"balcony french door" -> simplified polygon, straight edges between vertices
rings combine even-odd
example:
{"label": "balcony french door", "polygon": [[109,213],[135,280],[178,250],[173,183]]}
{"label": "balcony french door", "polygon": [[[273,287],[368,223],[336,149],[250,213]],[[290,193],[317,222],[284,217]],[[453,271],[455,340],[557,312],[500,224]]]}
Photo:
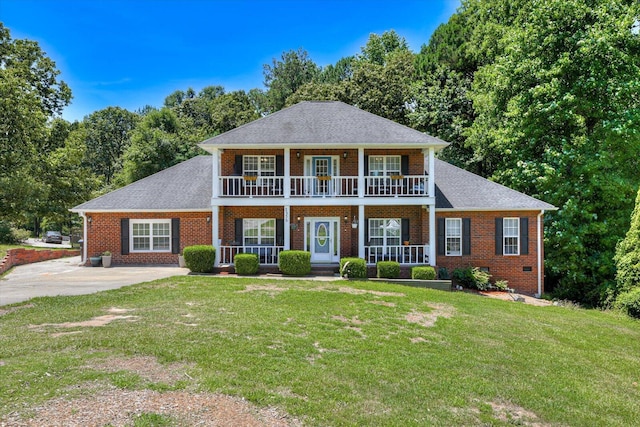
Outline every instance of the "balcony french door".
{"label": "balcony french door", "polygon": [[308,156],[306,160],[305,175],[311,178],[306,183],[307,188],[306,193],[314,196],[327,196],[335,194],[335,184],[332,178],[338,176],[338,158],[335,156]]}

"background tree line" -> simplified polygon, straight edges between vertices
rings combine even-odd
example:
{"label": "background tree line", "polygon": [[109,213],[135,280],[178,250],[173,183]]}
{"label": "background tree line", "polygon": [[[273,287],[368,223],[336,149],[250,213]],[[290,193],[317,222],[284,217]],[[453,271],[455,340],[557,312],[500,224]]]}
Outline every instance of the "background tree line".
{"label": "background tree line", "polygon": [[640,39],[634,27],[640,16],[640,5],[634,0],[466,0],[448,22],[440,26],[417,53],[410,50],[405,39],[394,31],[371,35],[360,51],[326,66],[318,66],[302,48],[285,52],[264,67],[264,88],[230,92],[219,86],[208,86],[197,92],[190,88],[169,94],[160,108],[147,106],[134,113],[115,106],[91,113],[80,122],[68,123],[58,117],[71,98],[71,90],[59,77],[55,65],[33,41],[11,39],[8,29],[0,24],[0,163],[1,217],[20,226],[38,229],[41,221],[68,227],[76,220],[67,209],[92,197],[127,184],[201,153],[196,143],[303,100],[339,100],[451,142],[438,156],[456,165],[558,206],[558,211],[545,213],[546,268],[548,283],[557,296],[595,306],[610,305],[622,289],[616,280],[615,247],[626,235],[640,181]]}

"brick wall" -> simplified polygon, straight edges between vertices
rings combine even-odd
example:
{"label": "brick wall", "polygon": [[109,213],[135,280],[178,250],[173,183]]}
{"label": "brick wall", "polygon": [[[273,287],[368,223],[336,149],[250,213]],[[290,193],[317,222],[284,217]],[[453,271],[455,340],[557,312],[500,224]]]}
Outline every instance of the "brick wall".
{"label": "brick wall", "polygon": [[15,249],[9,249],[6,256],[0,262],[0,274],[2,274],[10,269],[11,267],[21,265],[66,257],[79,256],[81,251],[77,250],[68,249],[44,250],[39,250],[31,249],[17,248]]}
{"label": "brick wall", "polygon": [[[510,212],[438,212],[436,218],[469,218],[471,222],[471,254],[464,256],[449,256],[437,255],[436,260],[437,267],[446,267],[451,275],[454,268],[475,267],[487,267],[492,276],[491,280],[508,280],[510,287],[524,293],[533,294],[538,293],[537,284],[538,273],[537,256],[537,217],[539,211],[522,212],[517,210]],[[495,220],[499,217],[528,217],[528,234],[529,238],[528,255],[507,256],[495,254]],[[544,267],[542,267],[542,277],[544,277]]]}
{"label": "brick wall", "polygon": [[207,221],[207,217],[211,217],[211,212],[167,213],[96,213],[86,212],[92,218],[92,222],[87,228],[87,235],[84,240],[87,247],[87,257],[99,255],[108,250],[112,253],[112,265],[123,264],[178,264],[178,254],[173,254],[169,252],[143,253],[137,253],[131,252],[127,255],[121,255],[121,218],[138,219],[163,219],[180,218],[180,254],[184,247],[199,244],[212,245],[212,226]]}
{"label": "brick wall", "polygon": [[[456,267],[487,267],[494,280],[508,280],[510,287],[529,294],[537,293],[538,266],[537,261],[537,211],[515,212],[438,212],[436,218],[469,218],[471,222],[471,254],[463,256],[436,256],[436,266],[447,268],[450,274]],[[211,225],[206,222],[211,212],[191,213],[117,213],[113,214],[86,213],[93,218],[86,239],[88,257],[110,250],[113,264],[177,264],[177,254],[165,253],[132,253],[122,256],[120,242],[120,222],[121,218],[140,219],[163,219],[180,218],[180,253],[185,246],[212,243]],[[291,207],[291,223],[298,225],[297,216],[302,217],[297,230],[290,229],[291,249],[304,249],[304,219],[311,217],[340,217],[340,237],[341,257],[358,255],[358,229],[351,228],[351,222],[354,216],[358,217],[358,206],[320,206]],[[428,210],[418,206],[366,206],[364,218],[358,218],[359,227],[367,227],[366,218],[410,218],[410,240],[412,244],[427,244],[429,240]],[[529,254],[513,256],[495,255],[495,221],[496,217],[528,217]],[[211,221],[218,224],[220,238],[223,245],[228,245],[235,240],[235,218],[283,218],[283,207],[269,206],[250,206],[246,207],[220,207],[220,217]],[[346,215],[347,222],[342,221]]]}

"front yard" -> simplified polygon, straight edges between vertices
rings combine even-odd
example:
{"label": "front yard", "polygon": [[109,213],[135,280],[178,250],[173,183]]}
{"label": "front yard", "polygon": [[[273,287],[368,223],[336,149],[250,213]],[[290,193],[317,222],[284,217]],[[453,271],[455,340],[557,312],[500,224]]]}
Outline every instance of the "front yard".
{"label": "front yard", "polygon": [[[172,278],[92,295],[36,299],[25,305],[0,309],[0,421],[22,425],[50,413],[67,414],[66,425],[88,416],[87,411],[118,414],[126,425],[195,425],[194,411],[185,414],[176,400],[204,408],[211,400],[252,403],[255,425],[599,425],[636,425],[640,406],[640,322],[612,313],[550,306],[538,307],[456,292],[452,293],[370,282],[330,282],[192,277]],[[135,399],[158,403],[135,409],[117,407]],[[267,424],[264,410],[276,415]],[[99,425],[123,425],[112,419]]]}

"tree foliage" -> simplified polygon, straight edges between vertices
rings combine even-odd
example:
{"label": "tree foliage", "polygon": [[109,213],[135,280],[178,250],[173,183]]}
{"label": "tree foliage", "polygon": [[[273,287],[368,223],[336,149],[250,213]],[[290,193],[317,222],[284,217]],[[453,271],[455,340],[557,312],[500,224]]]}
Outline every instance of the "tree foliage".
{"label": "tree foliage", "polygon": [[616,256],[615,258],[617,270],[616,278],[618,286],[618,291],[625,292],[635,288],[640,288],[640,188],[637,194],[634,211],[631,216],[631,223],[624,239],[620,241],[616,249]]}
{"label": "tree foliage", "polygon": [[264,65],[264,84],[267,89],[265,104],[261,109],[263,113],[269,113],[277,111],[283,108],[286,103],[286,99],[298,90],[301,86],[312,81],[319,73],[319,67],[309,58],[308,54],[302,47],[296,51],[292,50],[283,53],[280,60],[274,58],[271,65],[267,64]]}

